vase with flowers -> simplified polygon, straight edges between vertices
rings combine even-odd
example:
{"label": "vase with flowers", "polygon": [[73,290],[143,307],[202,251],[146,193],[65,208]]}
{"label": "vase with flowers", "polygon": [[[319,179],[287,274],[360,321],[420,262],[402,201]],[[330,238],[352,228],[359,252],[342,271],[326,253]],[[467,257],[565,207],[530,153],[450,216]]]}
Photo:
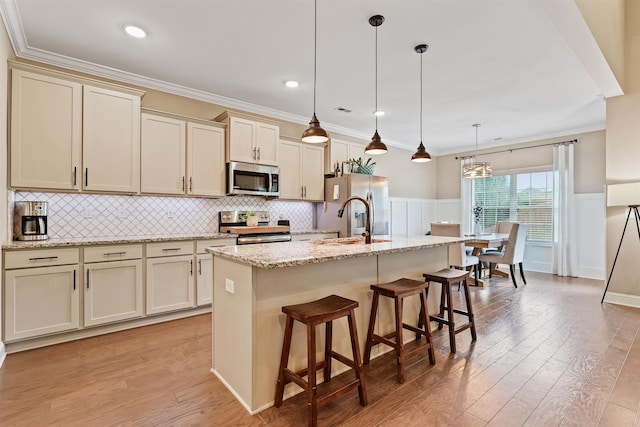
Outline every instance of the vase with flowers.
{"label": "vase with flowers", "polygon": [[482,230],[481,229],[480,220],[481,222],[482,213],[483,209],[482,205],[474,205],[472,209],[474,220],[474,225],[473,234],[476,235],[480,235]]}

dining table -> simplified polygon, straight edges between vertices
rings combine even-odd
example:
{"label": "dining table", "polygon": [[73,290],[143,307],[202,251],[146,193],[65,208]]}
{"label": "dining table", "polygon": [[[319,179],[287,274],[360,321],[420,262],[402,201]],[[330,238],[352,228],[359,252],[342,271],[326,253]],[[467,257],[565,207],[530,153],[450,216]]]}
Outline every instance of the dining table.
{"label": "dining table", "polygon": [[[464,235],[469,239],[465,241],[465,246],[473,248],[472,255],[477,256],[481,253],[483,249],[494,248],[500,250],[507,242],[509,235],[508,233],[482,233],[480,234]],[[496,264],[494,265],[491,272],[492,275],[508,278],[510,277],[509,273],[498,269]],[[484,286],[485,282],[481,277],[477,280],[470,274],[469,280],[471,284],[478,286]]]}

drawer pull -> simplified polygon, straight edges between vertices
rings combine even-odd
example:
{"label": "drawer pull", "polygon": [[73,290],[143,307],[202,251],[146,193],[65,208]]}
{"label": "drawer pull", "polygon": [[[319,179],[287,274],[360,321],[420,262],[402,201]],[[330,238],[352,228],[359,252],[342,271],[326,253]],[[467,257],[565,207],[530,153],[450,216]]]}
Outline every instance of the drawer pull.
{"label": "drawer pull", "polygon": [[128,252],[125,251],[120,251],[122,252],[114,252],[104,253],[104,256],[109,256],[124,255]]}
{"label": "drawer pull", "polygon": [[35,261],[50,260],[54,260],[58,258],[58,256],[50,256],[48,257],[33,257],[28,259],[31,261]]}
{"label": "drawer pull", "polygon": [[161,250],[164,252],[175,251],[179,251],[182,249],[180,248],[165,248]]}

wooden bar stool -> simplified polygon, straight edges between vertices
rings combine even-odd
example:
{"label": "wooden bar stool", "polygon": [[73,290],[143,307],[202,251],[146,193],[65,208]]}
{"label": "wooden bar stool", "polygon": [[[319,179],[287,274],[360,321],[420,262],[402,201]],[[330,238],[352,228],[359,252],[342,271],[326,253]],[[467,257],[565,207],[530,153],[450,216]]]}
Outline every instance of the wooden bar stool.
{"label": "wooden bar stool", "polygon": [[[440,311],[438,316],[429,316],[430,320],[435,321],[439,323],[438,329],[442,329],[444,324],[448,325],[449,330],[450,350],[454,354],[456,351],[455,334],[470,328],[472,337],[475,342],[477,338],[471,300],[470,299],[467,279],[470,271],[454,269],[444,269],[434,273],[422,274],[426,282],[437,282],[441,284],[441,294]],[[461,284],[464,291],[466,303],[466,311],[453,308],[451,296],[451,284]],[[468,322],[456,328],[454,317],[454,313],[460,314],[468,317]],[[427,286],[427,296],[429,289]],[[445,309],[447,314],[445,319]]]}
{"label": "wooden bar stool", "polygon": [[[397,355],[397,375],[399,383],[404,383],[404,367],[406,359],[427,349],[431,365],[436,363],[429,324],[427,320],[429,316],[426,303],[428,282],[419,281],[406,278],[402,278],[393,282],[369,286],[374,291],[364,357],[364,364],[369,364],[372,346],[378,344],[385,344],[394,348]],[[394,299],[395,307],[395,331],[382,336],[375,334],[374,329],[380,295]],[[403,304],[403,298],[414,295],[420,295],[420,319],[418,327],[412,326],[402,322]],[[417,340],[422,336],[426,337],[426,342],[410,350],[406,350],[403,341],[403,328],[415,332]]]}
{"label": "wooden bar stool", "polygon": [[[309,426],[317,426],[317,409],[357,386],[362,407],[367,405],[367,398],[363,375],[354,311],[359,303],[336,295],[332,295],[321,299],[307,303],[282,307],[282,312],[286,314],[286,318],[283,347],[277,383],[275,398],[275,407],[281,407],[283,400],[284,388],[287,383],[294,382],[306,391],[308,398],[308,412]],[[308,361],[307,368],[300,371],[294,372],[287,368],[294,320],[298,321],[306,325],[307,331],[307,355]],[[338,388],[319,396],[317,389],[317,370],[323,369],[324,382],[328,384],[331,380],[331,364],[332,358],[337,360],[352,368],[355,374],[355,379]],[[332,350],[332,321],[345,316],[348,318],[353,358],[352,360]],[[326,334],[324,360],[316,363],[316,326],[323,323],[326,325]],[[307,381],[302,377],[307,376]]]}

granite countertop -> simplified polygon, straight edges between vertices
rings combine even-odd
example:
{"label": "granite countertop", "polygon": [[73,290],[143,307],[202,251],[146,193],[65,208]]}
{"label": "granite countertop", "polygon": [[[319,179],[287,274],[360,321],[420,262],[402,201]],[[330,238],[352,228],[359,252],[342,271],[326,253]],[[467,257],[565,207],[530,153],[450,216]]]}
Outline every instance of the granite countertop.
{"label": "granite countertop", "polygon": [[464,237],[417,236],[394,236],[389,239],[375,239],[373,244],[364,244],[364,238],[358,237],[295,242],[286,242],[278,243],[207,248],[207,251],[217,256],[238,262],[266,269],[278,268],[333,261],[356,257],[372,256],[389,253],[410,251],[464,242],[469,239]]}
{"label": "granite countertop", "polygon": [[[187,240],[202,240],[232,238],[236,238],[237,234],[223,233],[219,233],[198,234],[190,234],[163,236],[143,236],[109,237],[85,237],[63,238],[52,238],[47,240],[37,241],[12,241],[2,245],[2,249],[19,249],[42,248],[50,248],[76,246],[88,246],[112,244],[125,244],[146,243]],[[292,231],[291,234],[311,234],[337,232],[334,230],[328,231],[327,230],[310,230]]]}

